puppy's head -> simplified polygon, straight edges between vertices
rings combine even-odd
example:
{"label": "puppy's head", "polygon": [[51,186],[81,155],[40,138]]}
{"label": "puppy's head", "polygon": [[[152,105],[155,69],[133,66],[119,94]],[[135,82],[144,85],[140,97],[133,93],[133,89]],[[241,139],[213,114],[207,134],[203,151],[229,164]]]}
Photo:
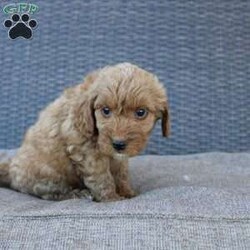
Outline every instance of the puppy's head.
{"label": "puppy's head", "polygon": [[89,102],[91,106],[89,115],[92,116],[92,121],[89,121],[90,126],[95,126],[95,130],[97,134],[97,143],[102,153],[111,156],[133,156],[138,154],[145,146],[156,121],[162,118],[162,132],[163,136],[168,136],[170,131],[168,105],[165,90],[156,77],[150,73],[134,65],[127,63],[124,63],[114,66],[107,67],[88,77],[92,81],[87,91],[91,100]]}

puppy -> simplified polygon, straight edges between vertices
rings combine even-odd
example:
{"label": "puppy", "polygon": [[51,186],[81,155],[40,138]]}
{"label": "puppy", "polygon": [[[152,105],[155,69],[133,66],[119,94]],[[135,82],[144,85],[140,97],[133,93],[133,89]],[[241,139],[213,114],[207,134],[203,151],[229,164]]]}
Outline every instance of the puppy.
{"label": "puppy", "polygon": [[154,75],[130,63],[122,63],[114,66],[109,66],[89,74],[83,83],[65,90],[63,94],[45,109],[40,114],[38,121],[30,127],[19,150],[10,163],[0,165],[0,181],[4,186],[8,185],[15,190],[37,196],[43,199],[56,200],[85,197],[89,195],[96,201],[112,201],[134,197],[135,193],[129,184],[128,167],[128,158],[136,155],[144,148],[156,121],[162,118],[162,132],[164,137],[169,134],[169,114],[166,94],[162,85]]}

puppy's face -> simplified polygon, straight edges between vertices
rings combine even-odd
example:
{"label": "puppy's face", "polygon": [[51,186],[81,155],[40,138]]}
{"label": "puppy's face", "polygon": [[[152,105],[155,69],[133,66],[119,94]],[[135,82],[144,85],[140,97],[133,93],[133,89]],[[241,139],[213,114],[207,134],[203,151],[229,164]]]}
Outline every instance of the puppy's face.
{"label": "puppy's face", "polygon": [[163,126],[163,133],[166,137],[169,128],[168,123],[167,101],[164,89],[155,76],[131,64],[120,64],[120,65],[103,69],[99,74],[92,87],[93,95],[95,98],[93,106],[94,111],[95,123],[98,133],[98,146],[102,153],[111,156],[133,156],[138,154],[145,146],[151,132],[157,119],[161,118],[165,120]]}
{"label": "puppy's face", "polygon": [[[137,100],[139,105],[134,105],[130,103],[124,104],[122,105],[118,102],[112,100],[111,95],[109,99],[108,97],[105,102],[98,100],[95,109],[96,125],[99,133],[98,138],[98,143],[101,151],[105,154],[119,156],[117,155],[132,156],[137,155],[144,147],[146,143],[150,133],[154,125],[156,119],[155,115],[148,107],[143,101]],[[130,92],[130,98],[135,98]]]}

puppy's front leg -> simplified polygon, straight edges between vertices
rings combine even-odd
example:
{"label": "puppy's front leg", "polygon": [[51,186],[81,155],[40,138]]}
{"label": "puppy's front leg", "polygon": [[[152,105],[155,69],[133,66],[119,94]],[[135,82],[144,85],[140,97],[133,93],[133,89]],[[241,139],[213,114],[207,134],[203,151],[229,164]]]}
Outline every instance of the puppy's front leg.
{"label": "puppy's front leg", "polygon": [[90,154],[85,160],[83,165],[79,167],[79,171],[80,171],[84,181],[85,186],[88,188],[96,201],[112,201],[121,200],[122,198],[116,192],[116,188],[113,176],[110,172],[110,161],[108,157],[92,157]]}
{"label": "puppy's front leg", "polygon": [[115,180],[116,188],[118,194],[123,197],[127,198],[131,198],[136,196],[136,195],[135,191],[131,188],[129,179],[128,166],[128,159],[111,159],[110,166],[111,172]]}

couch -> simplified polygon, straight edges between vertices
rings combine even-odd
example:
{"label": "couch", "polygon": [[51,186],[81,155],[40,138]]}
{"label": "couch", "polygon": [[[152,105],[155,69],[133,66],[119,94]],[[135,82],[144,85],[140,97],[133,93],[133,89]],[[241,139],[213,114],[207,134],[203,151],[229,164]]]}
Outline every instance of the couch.
{"label": "couch", "polygon": [[[28,15],[37,21],[37,27],[32,29],[33,39],[18,38],[13,40],[8,37],[8,29],[2,25],[0,29],[1,36],[0,49],[0,148],[11,157],[19,146],[26,129],[35,121],[40,110],[59,95],[64,88],[81,81],[87,72],[105,65],[125,61],[129,61],[157,74],[168,90],[172,125],[172,133],[169,139],[161,138],[160,124],[156,125],[147,147],[140,156],[130,159],[130,172],[132,184],[139,194],[134,199],[107,203],[98,203],[85,199],[79,199],[56,202],[43,200],[5,188],[0,187],[0,249],[127,249],[250,249],[250,53],[250,33],[249,29],[250,17],[250,3],[246,1],[181,1],[150,0],[124,1],[120,0],[90,1],[44,1],[31,1],[38,6],[39,10]],[[11,18],[11,13],[0,12],[1,21]],[[11,1],[2,0],[0,4],[2,9]],[[23,11],[16,6],[16,11]]]}

